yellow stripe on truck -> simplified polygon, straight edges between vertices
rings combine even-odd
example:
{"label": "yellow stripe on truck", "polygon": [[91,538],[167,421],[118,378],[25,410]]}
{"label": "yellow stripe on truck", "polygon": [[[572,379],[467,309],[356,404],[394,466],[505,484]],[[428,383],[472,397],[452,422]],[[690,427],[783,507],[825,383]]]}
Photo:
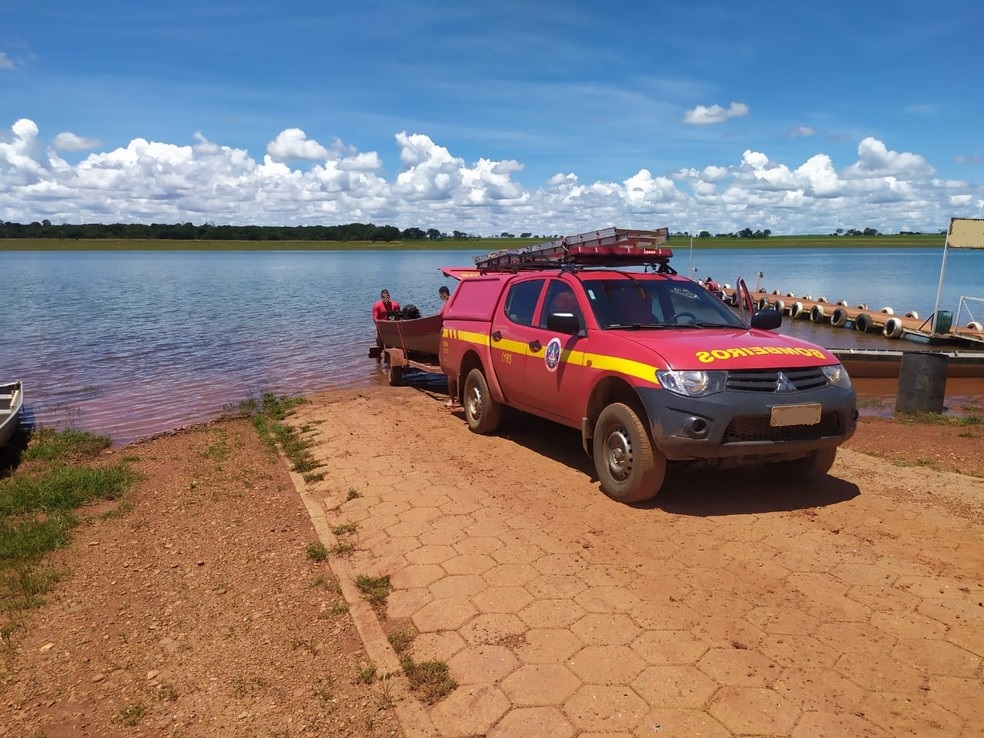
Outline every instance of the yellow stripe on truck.
{"label": "yellow stripe on truck", "polygon": [[618,357],[595,354],[584,354],[584,365],[594,369],[615,372],[655,384],[659,384],[655,374],[657,367],[640,362]]}
{"label": "yellow stripe on truck", "polygon": [[[603,371],[615,372],[657,385],[659,384],[655,375],[656,367],[640,362],[618,357],[564,349],[561,354],[561,362]],[[484,346],[491,345],[494,349],[523,356],[542,357],[542,351],[533,353],[527,342],[506,340],[491,343],[488,334],[476,332],[444,328],[443,333],[444,338]]]}
{"label": "yellow stripe on truck", "polygon": [[445,328],[442,331],[443,338],[465,342],[484,346],[489,344],[490,339],[488,334],[484,333]]}

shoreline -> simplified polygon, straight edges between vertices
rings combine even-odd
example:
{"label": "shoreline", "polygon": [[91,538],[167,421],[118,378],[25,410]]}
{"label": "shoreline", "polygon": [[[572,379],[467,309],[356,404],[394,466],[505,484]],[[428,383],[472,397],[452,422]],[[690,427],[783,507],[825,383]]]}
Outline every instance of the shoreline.
{"label": "shoreline", "polygon": [[[548,240],[553,237],[531,238],[497,238],[443,239],[436,241],[308,241],[298,240],[278,241],[190,240],[168,239],[86,239],[30,238],[0,239],[0,251],[64,251],[68,252],[133,251],[273,251],[448,251],[455,250],[487,252],[526,246]],[[786,249],[852,249],[943,248],[943,234],[921,234],[887,235],[876,236],[827,236],[821,235],[775,236],[765,239],[744,239],[719,237],[695,239],[693,246],[701,250]],[[669,249],[690,250],[690,236],[671,236],[667,244]]]}

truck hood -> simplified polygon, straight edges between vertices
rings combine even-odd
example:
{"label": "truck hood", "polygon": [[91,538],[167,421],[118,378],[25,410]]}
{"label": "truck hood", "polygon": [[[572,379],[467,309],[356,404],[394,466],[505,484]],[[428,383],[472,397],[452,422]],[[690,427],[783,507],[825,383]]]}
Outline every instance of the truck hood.
{"label": "truck hood", "polygon": [[[679,370],[703,369],[730,370],[829,365],[840,363],[835,355],[826,349],[802,340],[767,331],[731,329],[694,329],[628,330],[609,331],[626,342],[637,344],[639,360]],[[650,353],[656,355],[645,361],[642,357]]]}

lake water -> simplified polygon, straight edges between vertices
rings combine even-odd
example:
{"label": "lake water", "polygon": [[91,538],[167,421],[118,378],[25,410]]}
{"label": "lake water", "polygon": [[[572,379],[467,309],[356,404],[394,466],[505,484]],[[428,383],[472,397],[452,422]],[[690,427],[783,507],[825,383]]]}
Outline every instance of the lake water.
{"label": "lake water", "polygon": [[[3,292],[0,301],[0,380],[24,380],[28,421],[55,428],[73,427],[109,435],[117,445],[213,418],[228,407],[267,391],[290,395],[386,382],[377,363],[366,356],[375,336],[369,312],[381,288],[388,288],[398,302],[416,304],[424,315],[438,311],[437,287],[455,284],[440,273],[439,266],[472,266],[474,251],[317,252],[0,252]],[[673,264],[677,271],[732,284],[742,275],[753,290],[757,280],[763,289],[868,304],[873,310],[892,305],[898,315],[912,309],[927,317],[935,305],[943,248],[891,251],[868,249],[825,251],[754,249],[740,251],[693,248],[676,243]],[[956,312],[960,295],[984,297],[984,254],[950,250],[948,255],[941,308]],[[830,347],[899,347],[899,343],[876,336],[786,319],[781,330]]]}

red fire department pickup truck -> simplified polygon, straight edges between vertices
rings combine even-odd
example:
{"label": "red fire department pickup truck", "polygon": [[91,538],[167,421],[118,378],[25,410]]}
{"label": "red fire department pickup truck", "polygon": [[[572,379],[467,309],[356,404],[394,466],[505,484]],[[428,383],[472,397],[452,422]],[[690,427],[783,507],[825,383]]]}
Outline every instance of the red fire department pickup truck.
{"label": "red fire department pickup truck", "polygon": [[801,480],[811,480],[826,474],[833,463],[837,447],[854,433],[857,417],[854,388],[841,363],[826,349],[773,332],[782,322],[775,310],[756,311],[744,283],[739,280],[737,309],[671,268],[667,229],[641,231],[612,228],[476,258],[475,268],[446,268],[441,271],[461,280],[445,310],[439,351],[440,365],[448,377],[450,393],[462,403],[468,427],[484,435],[496,431],[504,405],[580,430],[584,449],[592,458],[603,491],[615,500],[634,503],[654,496],[662,486],[668,466],[772,464]]}

